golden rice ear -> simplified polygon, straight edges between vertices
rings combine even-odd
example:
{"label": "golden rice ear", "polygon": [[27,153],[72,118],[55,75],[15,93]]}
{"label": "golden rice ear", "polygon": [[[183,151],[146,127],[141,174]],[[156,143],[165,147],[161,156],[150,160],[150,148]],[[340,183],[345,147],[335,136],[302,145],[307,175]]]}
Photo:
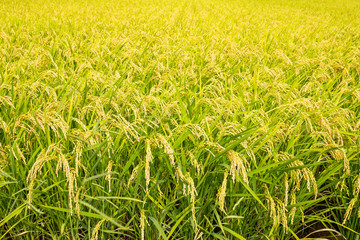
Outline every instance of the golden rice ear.
{"label": "golden rice ear", "polygon": [[191,164],[194,166],[197,171],[197,174],[199,177],[202,171],[202,165],[198,163],[197,159],[195,158],[194,154],[189,151],[188,153],[190,160]]}
{"label": "golden rice ear", "polygon": [[355,203],[358,201],[358,197],[357,196],[353,198],[350,202],[347,208],[344,216],[344,220],[343,220],[342,224],[345,224],[348,219],[349,219],[354,208]]}
{"label": "golden rice ear", "polygon": [[288,175],[286,172],[284,175],[284,184],[285,188],[284,199],[284,205],[287,206],[288,204],[288,196],[289,188]]}
{"label": "golden rice ear", "polygon": [[133,170],[127,184],[127,187],[129,187],[134,178],[137,176],[138,171],[140,164],[138,164]]}
{"label": "golden rice ear", "polygon": [[245,149],[246,153],[248,156],[252,161],[252,162],[256,163],[256,159],[255,155],[253,151],[248,145],[248,140],[247,142],[246,140],[242,142],[241,145]]}
{"label": "golden rice ear", "polygon": [[190,192],[190,199],[192,206],[192,216],[194,223],[195,229],[194,227],[196,233],[197,229],[197,223],[195,213],[195,202],[197,194],[197,193],[194,182],[190,175],[190,173],[186,173],[186,175],[185,177],[188,184],[188,188]]}
{"label": "golden rice ear", "polygon": [[360,89],[354,89],[356,90],[352,91],[352,94],[355,99],[359,104],[360,102]]}
{"label": "golden rice ear", "polygon": [[86,169],[82,163],[81,162],[81,158],[82,154],[83,144],[79,142],[81,141],[76,141],[75,146],[75,173],[77,177],[79,174],[79,168],[82,167],[86,172]]}
{"label": "golden rice ear", "polygon": [[109,188],[109,194],[111,191],[111,174],[113,165],[113,161],[111,159],[108,163],[108,164],[105,170],[107,174],[105,178],[105,180],[109,181],[108,182]]}
{"label": "golden rice ear", "polygon": [[181,170],[179,167],[176,167],[176,170],[175,175],[178,182],[179,180],[179,179],[184,182],[186,182],[186,179]]}
{"label": "golden rice ear", "polygon": [[17,143],[14,144],[15,146],[11,148],[11,151],[15,159],[18,161],[19,159],[20,158],[24,164],[25,166],[26,164],[26,159],[19,147]]}
{"label": "golden rice ear", "polygon": [[122,130],[128,140],[132,141],[134,138],[138,143],[140,140],[140,133],[136,130],[135,126],[138,126],[135,124],[131,123],[125,119],[122,115],[118,114],[116,115],[111,115],[111,122],[110,124],[114,127]]}
{"label": "golden rice ear", "polygon": [[78,216],[78,217],[81,221],[80,208],[80,204],[79,200],[80,196],[80,192],[84,189],[84,187],[80,187],[77,191],[77,192],[74,199],[75,205],[75,211]]}
{"label": "golden rice ear", "polygon": [[5,104],[10,106],[15,109],[14,105],[12,104],[12,100],[10,96],[0,96],[0,107],[1,105],[5,105]]}
{"label": "golden rice ear", "polygon": [[177,167],[176,170],[177,179],[179,182],[179,178],[183,183],[183,194],[186,196],[190,195],[190,201],[192,205],[192,215],[194,223],[195,229],[196,231],[197,229],[197,223],[195,213],[195,202],[197,194],[198,194],[193,180],[189,172],[188,172],[184,175],[181,170],[181,169]]}
{"label": "golden rice ear", "polygon": [[162,192],[159,185],[157,185],[157,189],[161,199],[165,197],[164,193]]}
{"label": "golden rice ear", "polygon": [[98,238],[98,231],[99,231],[102,224],[106,221],[107,221],[106,219],[102,219],[102,220],[98,222],[92,232],[91,239],[92,240],[97,240]]}
{"label": "golden rice ear", "polygon": [[182,127],[188,129],[192,134],[192,135],[198,139],[201,139],[205,141],[209,141],[209,138],[204,129],[198,124],[187,124],[182,126]]}
{"label": "golden rice ear", "polygon": [[1,143],[0,144],[0,169],[2,169],[2,167],[7,165],[9,164],[7,160],[7,156],[6,158],[7,153],[6,150],[10,147],[3,147]]}
{"label": "golden rice ear", "polygon": [[345,173],[349,175],[350,173],[350,164],[346,154],[346,152],[344,148],[341,148],[341,146],[335,143],[335,142],[329,135],[325,136],[325,150],[333,149],[329,151],[331,155],[336,161],[340,161],[343,160],[344,164],[344,169]]}
{"label": "golden rice ear", "polygon": [[353,194],[354,196],[358,196],[360,192],[360,174],[359,174],[355,177],[353,189]]}
{"label": "golden rice ear", "polygon": [[145,211],[143,208],[141,211],[140,223],[141,235],[141,240],[144,240],[145,238],[145,221],[146,217],[145,215]]}
{"label": "golden rice ear", "polygon": [[213,147],[215,148],[217,152],[220,152],[226,149],[218,143],[208,141],[203,143],[198,147],[209,146]]}
{"label": "golden rice ear", "polygon": [[148,186],[150,182],[150,163],[151,163],[153,158],[151,150],[151,143],[149,139],[146,139],[146,149],[145,166],[145,171],[146,189],[147,193],[148,191]]}
{"label": "golden rice ear", "polygon": [[34,182],[37,177],[38,173],[42,168],[45,163],[51,160],[57,160],[56,173],[57,174],[61,167],[65,173],[68,182],[69,202],[69,206],[72,215],[72,202],[74,195],[74,184],[76,180],[74,174],[70,168],[69,164],[64,154],[62,154],[61,149],[57,144],[51,144],[47,149],[43,149],[38,156],[35,162],[29,172],[27,178],[27,182],[29,182],[29,189],[28,200],[30,204],[32,202]]}
{"label": "golden rice ear", "polygon": [[[292,225],[294,221],[295,214],[297,210],[297,207],[292,207],[292,208],[289,215],[290,219],[290,224]],[[291,199],[291,205],[297,204],[296,203],[296,196],[294,191],[291,191],[291,195],[290,193]]]}
{"label": "golden rice ear", "polygon": [[236,176],[236,174],[240,174],[242,177],[243,181],[247,184],[249,184],[246,167],[248,164],[247,160],[246,159],[243,155],[238,153],[233,150],[229,150],[226,154],[231,164],[230,170],[230,174],[232,175],[233,182],[235,182]]}
{"label": "golden rice ear", "polygon": [[74,191],[76,190],[77,186],[75,175],[75,174],[72,170],[68,179],[69,185],[68,183],[69,199],[69,205],[71,216],[73,215],[73,204],[72,204],[74,197]]}
{"label": "golden rice ear", "polygon": [[192,177],[191,177],[189,172],[187,172],[185,177],[188,184],[190,190],[191,202],[194,203],[196,199],[197,193],[195,185]]}
{"label": "golden rice ear", "polygon": [[204,233],[200,231],[202,230],[198,229],[195,233],[195,235],[194,240],[204,239],[202,237]]}
{"label": "golden rice ear", "polygon": [[277,206],[276,206],[277,208],[278,216],[280,216],[280,218],[282,225],[285,230],[286,233],[288,230],[288,224],[287,217],[286,213],[287,211],[286,207],[282,201],[278,199],[276,199],[277,201]]}
{"label": "golden rice ear", "polygon": [[277,224],[277,216],[276,205],[274,200],[270,194],[268,187],[264,183],[263,187],[265,190],[265,194],[266,200],[270,209],[270,218],[272,218],[274,226],[275,225]]}
{"label": "golden rice ear", "polygon": [[218,194],[218,200],[220,208],[221,211],[225,212],[224,208],[225,206],[226,189],[227,187],[227,178],[229,174],[227,168],[224,174],[224,177],[221,188],[219,189]]}
{"label": "golden rice ear", "polygon": [[175,166],[175,164],[174,151],[169,143],[163,135],[159,134],[157,134],[157,139],[162,145],[164,149],[164,152],[169,155],[170,162],[172,166]]}
{"label": "golden rice ear", "polygon": [[[58,159],[58,162],[56,172],[62,167],[68,182],[68,187],[69,205],[71,216],[73,213],[73,209],[72,202],[74,198],[74,185],[76,182],[75,174],[73,170],[71,170],[68,162],[65,156],[60,152],[58,154],[57,161]],[[62,151],[61,150],[57,148],[56,151]]]}
{"label": "golden rice ear", "polygon": [[7,134],[11,134],[10,128],[9,127],[5,121],[0,117],[0,129],[4,129],[2,130]]}
{"label": "golden rice ear", "polygon": [[[293,180],[294,186],[293,190],[298,191],[300,191],[301,185],[301,180],[304,179],[306,180],[308,190],[311,191],[311,187],[313,189],[314,195],[316,199],[318,192],[317,183],[315,178],[313,174],[308,167],[303,167],[303,168],[290,171],[291,177],[290,179]],[[294,158],[294,156],[288,153],[283,152],[278,155],[279,157],[282,161],[286,161],[292,158]],[[305,164],[300,160],[296,160],[289,164],[289,167],[295,167],[302,166]]]}
{"label": "golden rice ear", "polygon": [[314,196],[316,200],[318,192],[317,184],[316,180],[312,172],[311,172],[307,167],[302,169],[303,175],[303,176],[307,182],[307,187],[310,193],[311,189],[311,187],[313,188]]}
{"label": "golden rice ear", "polygon": [[[29,184],[28,190],[29,188],[28,198],[28,202],[31,204],[33,196],[33,189],[35,180],[37,177],[38,172],[41,170],[45,162],[49,161],[51,159],[46,156],[46,151],[47,150],[43,149],[38,156],[35,162],[31,168],[29,172],[26,180]],[[29,207],[30,209],[30,206]]]}

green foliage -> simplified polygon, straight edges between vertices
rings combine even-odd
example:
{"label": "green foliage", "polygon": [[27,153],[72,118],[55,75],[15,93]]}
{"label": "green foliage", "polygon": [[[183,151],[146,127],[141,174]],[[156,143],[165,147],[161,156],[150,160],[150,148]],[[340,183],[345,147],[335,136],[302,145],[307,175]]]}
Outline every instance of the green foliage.
{"label": "green foliage", "polygon": [[3,0],[0,6],[0,239],[288,239],[315,238],[320,231],[330,235],[342,235],[348,239],[359,239],[360,143],[360,17],[360,3],[354,0],[344,1],[224,0],[163,0],[37,1]]}

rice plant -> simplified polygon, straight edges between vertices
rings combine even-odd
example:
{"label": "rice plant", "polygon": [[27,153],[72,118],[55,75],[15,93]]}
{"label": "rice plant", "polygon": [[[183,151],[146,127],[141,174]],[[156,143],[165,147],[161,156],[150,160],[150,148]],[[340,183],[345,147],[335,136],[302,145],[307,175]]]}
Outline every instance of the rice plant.
{"label": "rice plant", "polygon": [[112,0],[38,1],[2,0],[0,7],[0,239],[295,239],[360,239],[360,16],[360,2],[355,0],[304,0],[294,1],[272,0],[178,0]]}

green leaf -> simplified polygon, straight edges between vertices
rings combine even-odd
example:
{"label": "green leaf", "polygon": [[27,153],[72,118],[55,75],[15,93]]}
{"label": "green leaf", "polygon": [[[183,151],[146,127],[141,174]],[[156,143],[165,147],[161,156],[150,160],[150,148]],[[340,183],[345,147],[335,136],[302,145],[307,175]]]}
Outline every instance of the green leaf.
{"label": "green leaf", "polygon": [[168,239],[164,232],[159,223],[155,218],[151,217],[148,218],[153,222],[155,226],[158,230],[161,236],[164,240],[167,240]]}

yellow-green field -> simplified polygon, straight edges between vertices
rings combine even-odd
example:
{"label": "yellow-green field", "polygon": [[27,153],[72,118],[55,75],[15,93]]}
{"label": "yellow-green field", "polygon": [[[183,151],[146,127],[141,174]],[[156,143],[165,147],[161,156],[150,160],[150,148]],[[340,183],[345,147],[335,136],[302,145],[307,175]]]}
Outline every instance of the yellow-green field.
{"label": "yellow-green field", "polygon": [[358,200],[360,187],[360,1],[356,0],[222,0],[73,0],[1,0],[0,5],[0,239],[261,239],[278,240],[314,238],[351,240],[360,238],[360,208]]}

